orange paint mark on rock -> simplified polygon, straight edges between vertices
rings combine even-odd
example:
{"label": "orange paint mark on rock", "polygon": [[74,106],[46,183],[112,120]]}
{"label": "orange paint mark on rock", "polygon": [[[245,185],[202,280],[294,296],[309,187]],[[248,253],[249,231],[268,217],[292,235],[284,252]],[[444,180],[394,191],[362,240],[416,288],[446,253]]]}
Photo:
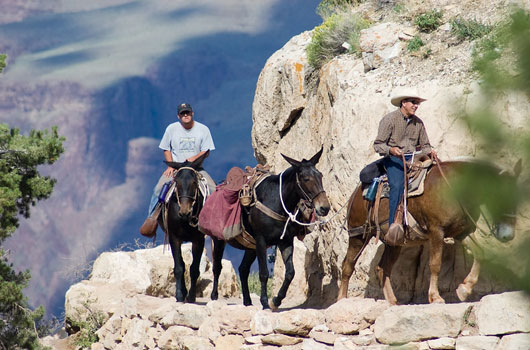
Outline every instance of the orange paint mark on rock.
{"label": "orange paint mark on rock", "polygon": [[301,94],[303,91],[303,74],[302,76],[303,65],[300,63],[295,63],[295,68],[296,72],[299,82],[299,88]]}

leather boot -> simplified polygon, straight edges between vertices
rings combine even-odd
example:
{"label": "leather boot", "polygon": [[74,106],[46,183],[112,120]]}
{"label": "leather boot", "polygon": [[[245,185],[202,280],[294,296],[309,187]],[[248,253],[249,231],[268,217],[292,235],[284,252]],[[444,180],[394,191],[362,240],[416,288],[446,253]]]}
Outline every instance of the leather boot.
{"label": "leather boot", "polygon": [[397,246],[403,244],[405,240],[405,236],[403,226],[399,223],[394,222],[390,226],[384,238],[385,243],[391,246]]}
{"label": "leather boot", "polygon": [[151,237],[155,236],[158,224],[156,219],[152,218],[153,217],[148,217],[143,224],[140,229],[140,233],[144,236],[148,238],[153,238]]}

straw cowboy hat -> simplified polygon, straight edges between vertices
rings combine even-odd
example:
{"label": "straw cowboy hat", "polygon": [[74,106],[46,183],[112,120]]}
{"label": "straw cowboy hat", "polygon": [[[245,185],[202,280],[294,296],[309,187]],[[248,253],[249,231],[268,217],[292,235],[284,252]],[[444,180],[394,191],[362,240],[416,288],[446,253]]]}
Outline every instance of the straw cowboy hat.
{"label": "straw cowboy hat", "polygon": [[396,91],[391,98],[391,104],[397,107],[400,107],[401,102],[404,98],[405,99],[411,98],[419,100],[421,102],[425,101],[427,100],[419,96],[415,90],[411,88],[403,88],[403,89]]}

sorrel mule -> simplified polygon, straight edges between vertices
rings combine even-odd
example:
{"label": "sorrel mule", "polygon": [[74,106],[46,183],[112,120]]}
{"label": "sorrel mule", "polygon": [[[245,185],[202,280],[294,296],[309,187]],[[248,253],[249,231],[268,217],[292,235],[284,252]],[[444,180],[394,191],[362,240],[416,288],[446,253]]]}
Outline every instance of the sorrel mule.
{"label": "sorrel mule", "polygon": [[[293,252],[293,239],[300,233],[301,225],[289,221],[284,234],[285,220],[279,220],[271,217],[255,206],[251,206],[247,214],[242,214],[243,224],[247,231],[256,240],[256,249],[247,249],[234,240],[227,241],[234,247],[245,250],[244,257],[238,269],[241,281],[244,305],[252,305],[248,284],[248,278],[251,266],[254,260],[258,258],[261,289],[260,301],[264,309],[271,307],[277,308],[285,297],[289,286],[295,274],[292,258]],[[311,202],[317,215],[324,216],[329,212],[330,205],[322,184],[322,174],[314,167],[319,161],[323,148],[309,160],[298,161],[281,154],[291,166],[280,174],[270,176],[260,183],[255,192],[258,201],[274,212],[282,216],[295,213],[299,201],[303,199]],[[267,294],[267,282],[269,275],[266,258],[267,258],[267,247],[277,245],[281,253],[285,268],[285,277],[277,296],[272,299],[271,305],[269,305]],[[213,257],[214,285],[211,297],[214,301],[218,296],[217,288],[219,276],[222,268],[221,261],[226,242],[212,237],[214,242]]]}
{"label": "sorrel mule", "polygon": [[[163,228],[167,235],[171,249],[174,262],[174,274],[176,282],[176,298],[178,302],[195,302],[196,296],[196,283],[200,273],[199,271],[200,261],[204,248],[205,236],[198,230],[197,225],[198,216],[203,204],[203,195],[199,189],[200,178],[201,176],[199,172],[202,168],[202,162],[209,155],[209,151],[191,163],[187,161],[182,163],[170,162],[166,162],[168,165],[176,170],[173,175],[176,186],[167,205],[158,218],[159,225]],[[188,293],[185,283],[185,265],[182,257],[181,246],[183,242],[188,242],[192,241],[192,249],[193,261],[190,267],[190,288]]]}
{"label": "sorrel mule", "polygon": [[[424,195],[408,198],[408,210],[425,230],[428,236],[426,240],[406,242],[403,246],[422,244],[429,244],[429,267],[431,272],[428,296],[429,303],[445,303],[444,299],[440,296],[438,288],[438,278],[441,266],[444,238],[455,238],[461,240],[474,231],[480,214],[480,205],[484,205],[492,215],[493,226],[492,233],[501,241],[513,240],[514,234],[516,204],[515,200],[505,208],[493,208],[501,201],[496,201],[500,196],[513,195],[516,190],[516,179],[522,169],[519,161],[515,167],[513,176],[502,172],[496,167],[486,162],[451,161],[439,163],[443,172],[436,166],[431,169],[424,180]],[[362,235],[349,238],[348,250],[342,266],[342,274],[339,290],[338,299],[346,297],[350,278],[353,273],[356,262],[365,244],[373,235],[368,234],[364,241]],[[377,268],[377,275],[382,286],[385,298],[391,304],[397,303],[390,281],[392,268],[399,255],[402,246],[385,246],[384,252]],[[477,188],[468,188],[464,196],[457,200],[449,193],[454,192],[452,185],[457,184],[458,176],[472,173],[480,174],[481,178],[497,185],[488,189],[488,196],[478,195]],[[363,226],[366,221],[368,205],[362,196],[362,190],[358,186],[350,199],[347,221],[348,229]],[[480,273],[480,264],[475,256],[472,268],[462,284],[457,289],[457,297],[463,302],[470,295]],[[388,200],[384,199],[381,203],[379,217],[381,222],[388,219]],[[481,186],[480,181],[476,181],[475,187]]]}

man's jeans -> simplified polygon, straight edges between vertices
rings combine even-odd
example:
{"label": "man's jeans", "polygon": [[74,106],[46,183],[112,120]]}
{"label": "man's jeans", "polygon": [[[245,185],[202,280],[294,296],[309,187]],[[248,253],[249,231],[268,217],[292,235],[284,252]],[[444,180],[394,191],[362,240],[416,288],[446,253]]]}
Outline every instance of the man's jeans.
{"label": "man's jeans", "polygon": [[[400,157],[392,156],[393,155],[384,158],[384,164],[387,172],[388,182],[390,186],[389,201],[389,227],[394,221],[394,217],[400,200],[401,200],[404,189],[404,171],[402,159]],[[407,155],[404,159],[409,160],[412,156]]]}
{"label": "man's jeans", "polygon": [[[148,212],[148,216],[151,217],[158,201],[158,197],[164,184],[165,183],[171,181],[172,179],[171,177],[167,177],[163,173],[157,184],[154,188],[149,207]],[[206,179],[211,194],[215,191],[216,186],[214,181],[206,171],[202,170],[200,172]]]}

